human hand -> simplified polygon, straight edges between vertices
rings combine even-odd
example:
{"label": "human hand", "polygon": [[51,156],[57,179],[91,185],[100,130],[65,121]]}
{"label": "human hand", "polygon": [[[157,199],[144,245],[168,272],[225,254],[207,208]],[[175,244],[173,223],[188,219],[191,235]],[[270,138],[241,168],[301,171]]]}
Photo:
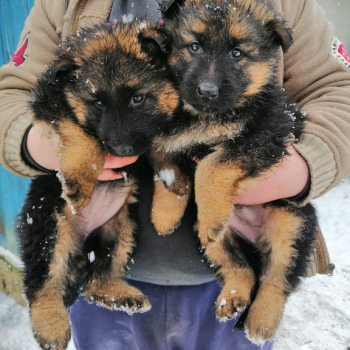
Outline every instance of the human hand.
{"label": "human hand", "polygon": [[[309,171],[308,166],[304,158],[290,145],[286,148],[290,155],[284,157],[282,163],[270,171],[265,173],[261,180],[256,187],[249,189],[233,199],[233,204],[236,204],[231,216],[229,224],[230,228],[236,233],[240,235],[252,243],[255,243],[260,233],[269,212],[263,206],[263,204],[274,200],[288,198],[296,196],[302,192],[306,187],[309,175]],[[193,160],[198,162],[198,159],[194,158]]]}
{"label": "human hand", "polygon": [[[35,162],[44,168],[50,170],[55,170],[60,168],[60,158],[58,142],[58,137],[51,137],[45,132],[44,127],[40,124],[35,124],[30,130],[27,137],[27,149],[30,155]],[[134,162],[139,158],[137,156],[131,157],[114,157],[110,155],[107,155],[104,167],[98,178],[101,181],[108,181],[122,178],[123,174],[117,173],[111,169],[121,168]]]}
{"label": "human hand", "polygon": [[[87,235],[95,229],[101,226],[117,213],[125,202],[130,190],[130,186],[110,186],[98,186],[94,191],[89,202],[76,216],[83,235]],[[49,170],[57,170],[60,166],[60,155],[58,151],[58,140],[48,135],[40,124],[36,124],[29,131],[27,139],[27,149],[34,161],[43,167]],[[118,179],[124,176],[112,170],[123,167],[136,161],[138,157],[115,157],[107,155],[104,167],[97,180],[106,181]]]}
{"label": "human hand", "polygon": [[130,186],[110,186],[99,186],[95,189],[89,202],[81,211],[76,214],[80,229],[85,237],[95,229],[103,225],[119,211],[124,204],[130,190]]}
{"label": "human hand", "polygon": [[275,200],[293,197],[301,193],[305,188],[307,184],[309,175],[309,169],[305,160],[295,149],[291,144],[287,149],[289,156],[285,156],[280,164],[272,170],[266,172],[258,183],[256,187],[247,190],[233,199],[234,204],[249,205],[254,205],[266,203]]}
{"label": "human hand", "polygon": [[307,183],[309,174],[308,166],[304,158],[291,145],[286,149],[291,156],[285,156],[281,164],[273,170],[266,173],[263,178],[256,187],[249,189],[240,195],[234,198],[233,201],[236,205],[230,220],[229,225],[233,231],[242,236],[247,240],[254,244],[259,236],[263,227],[265,221],[268,215],[268,210],[264,208],[262,204],[275,200],[292,197],[301,193],[304,189]]}
{"label": "human hand", "polygon": [[229,222],[229,226],[231,230],[242,237],[249,242],[254,244],[262,231],[263,225],[268,216],[268,211],[260,203],[259,205],[239,206],[235,206],[234,210],[232,214]]}

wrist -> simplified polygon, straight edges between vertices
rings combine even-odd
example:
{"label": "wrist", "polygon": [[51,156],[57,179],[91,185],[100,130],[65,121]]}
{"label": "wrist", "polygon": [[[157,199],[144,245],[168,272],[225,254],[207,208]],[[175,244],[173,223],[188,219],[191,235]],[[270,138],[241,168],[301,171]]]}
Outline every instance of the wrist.
{"label": "wrist", "polygon": [[57,148],[49,137],[43,133],[40,127],[32,126],[27,130],[22,146],[22,154],[29,165],[34,167],[42,171],[47,172],[51,172],[59,168],[60,165],[59,160],[59,155],[57,151]]}
{"label": "wrist", "polygon": [[308,196],[310,192],[311,184],[311,175],[309,171],[308,178],[308,179],[306,184],[303,190],[298,194],[294,196],[286,198],[287,200],[295,202],[300,202],[306,199]]}
{"label": "wrist", "polygon": [[31,125],[26,131],[23,138],[21,149],[21,154],[22,158],[27,165],[36,170],[47,173],[51,173],[53,171],[43,167],[36,162],[32,157],[29,152],[27,148],[27,143],[28,135],[32,127]]}

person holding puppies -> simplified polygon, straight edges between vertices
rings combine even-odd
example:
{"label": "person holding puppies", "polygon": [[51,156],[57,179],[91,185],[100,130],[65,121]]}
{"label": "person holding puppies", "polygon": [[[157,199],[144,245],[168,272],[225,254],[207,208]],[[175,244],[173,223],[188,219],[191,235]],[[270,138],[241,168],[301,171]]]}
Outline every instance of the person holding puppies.
{"label": "person holding puppies", "polygon": [[[220,291],[220,287],[214,279],[213,271],[203,262],[192,231],[195,210],[192,202],[188,207],[181,225],[173,234],[166,237],[158,237],[152,226],[149,215],[152,196],[152,177],[150,173],[145,175],[140,194],[138,245],[129,267],[130,283],[139,288],[150,298],[152,309],[148,312],[131,316],[121,312],[102,309],[80,298],[71,309],[71,318],[74,342],[77,349],[183,349],[187,350],[240,349],[271,349],[274,342],[268,342],[260,347],[246,339],[243,331],[233,330],[234,322],[219,323],[215,318],[214,303]],[[350,174],[349,156],[350,152],[350,59],[344,47],[335,36],[323,12],[314,0],[270,0],[293,31],[294,43],[282,62],[285,67],[278,72],[290,97],[303,107],[309,116],[303,136],[297,145],[288,147],[290,155],[285,157],[281,166],[266,175],[266,179],[237,198],[236,203],[244,206],[232,219],[231,227],[253,244],[264,219],[264,210],[262,204],[277,199],[288,198],[302,205],[322,195],[338,184],[343,177]],[[37,78],[57,55],[59,45],[71,33],[78,33],[80,28],[99,22],[112,21],[127,21],[144,15],[155,20],[161,20],[158,2],[154,0],[128,1],[109,0],[105,2],[76,0],[64,1],[37,0],[25,24],[18,49],[8,64],[0,70],[0,125],[1,129],[0,159],[5,168],[17,175],[31,177],[53,171],[60,166],[58,145],[38,127],[31,127],[32,117],[26,110],[30,90],[35,84]],[[84,233],[88,234],[104,223],[120,209],[126,197],[126,192],[114,191],[95,191],[90,202],[77,216]],[[104,168],[99,177],[101,181],[113,180],[121,177],[112,170],[137,161],[136,157],[107,157]]]}

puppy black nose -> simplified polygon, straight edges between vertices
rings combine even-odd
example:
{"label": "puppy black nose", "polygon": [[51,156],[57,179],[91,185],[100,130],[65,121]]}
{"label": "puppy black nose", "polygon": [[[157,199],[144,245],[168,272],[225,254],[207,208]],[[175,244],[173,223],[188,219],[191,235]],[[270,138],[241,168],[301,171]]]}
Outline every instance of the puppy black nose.
{"label": "puppy black nose", "polygon": [[207,82],[206,82],[199,85],[197,90],[198,94],[201,98],[212,99],[217,97],[219,92],[218,89],[218,88],[215,84]]}
{"label": "puppy black nose", "polygon": [[122,145],[124,144],[113,147],[114,151],[116,154],[116,155],[121,157],[125,156],[129,156],[133,154],[133,147],[129,145]]}

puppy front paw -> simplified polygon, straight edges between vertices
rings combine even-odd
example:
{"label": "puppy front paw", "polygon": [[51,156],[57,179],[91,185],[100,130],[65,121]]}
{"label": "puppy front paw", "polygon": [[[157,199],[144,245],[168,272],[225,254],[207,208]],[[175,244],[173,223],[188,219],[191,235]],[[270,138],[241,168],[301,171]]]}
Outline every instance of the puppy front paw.
{"label": "puppy front paw", "polygon": [[181,223],[182,218],[184,214],[189,198],[189,194],[180,197],[166,188],[162,182],[156,180],[155,185],[155,191],[153,199],[152,207],[151,220],[154,226],[156,231],[161,235],[169,234],[173,232]]}
{"label": "puppy front paw", "polygon": [[221,322],[225,322],[239,316],[240,313],[244,311],[249,304],[250,300],[244,296],[237,293],[235,289],[230,291],[223,291],[219,296],[216,303],[216,313],[217,319]]}
{"label": "puppy front paw", "polygon": [[93,185],[83,186],[76,180],[65,178],[63,174],[59,172],[58,176],[61,182],[62,190],[62,197],[67,203],[71,209],[72,213],[75,214],[83,208],[89,203],[94,187]]}

